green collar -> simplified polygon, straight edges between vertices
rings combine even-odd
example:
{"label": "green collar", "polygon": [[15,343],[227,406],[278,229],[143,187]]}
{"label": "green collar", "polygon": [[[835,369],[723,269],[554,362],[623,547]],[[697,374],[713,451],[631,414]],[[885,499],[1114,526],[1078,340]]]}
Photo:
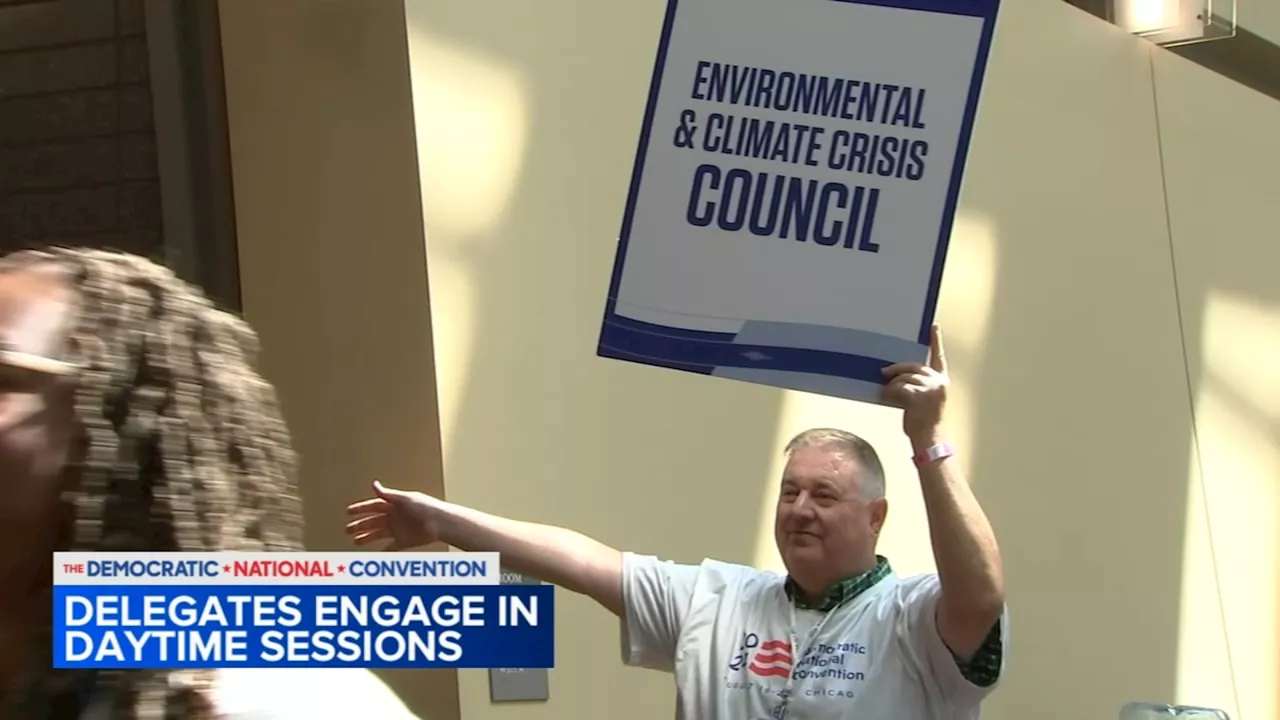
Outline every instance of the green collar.
{"label": "green collar", "polygon": [[795,603],[798,608],[806,610],[830,611],[862,594],[890,574],[891,569],[887,559],[882,556],[877,556],[877,566],[871,570],[841,581],[830,588],[816,601],[806,601],[802,599],[798,589],[790,578],[786,579],[785,589],[787,594]]}

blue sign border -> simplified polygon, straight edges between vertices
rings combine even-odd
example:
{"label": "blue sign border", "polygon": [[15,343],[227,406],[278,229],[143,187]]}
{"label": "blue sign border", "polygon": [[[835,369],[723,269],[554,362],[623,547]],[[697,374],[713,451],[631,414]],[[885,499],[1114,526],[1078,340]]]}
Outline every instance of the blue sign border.
{"label": "blue sign border", "polygon": [[[880,371],[890,363],[885,359],[803,348],[784,348],[735,343],[736,333],[683,330],[638,321],[616,315],[617,298],[628,249],[632,226],[670,42],[680,0],[669,0],[655,64],[606,304],[597,351],[598,356],[709,375],[721,368],[748,367],[754,370],[815,374],[883,384]],[[920,345],[928,345],[950,235],[959,198],[964,169],[996,21],[999,0],[829,0],[835,2],[886,7],[984,18],[954,161],[918,337]]]}

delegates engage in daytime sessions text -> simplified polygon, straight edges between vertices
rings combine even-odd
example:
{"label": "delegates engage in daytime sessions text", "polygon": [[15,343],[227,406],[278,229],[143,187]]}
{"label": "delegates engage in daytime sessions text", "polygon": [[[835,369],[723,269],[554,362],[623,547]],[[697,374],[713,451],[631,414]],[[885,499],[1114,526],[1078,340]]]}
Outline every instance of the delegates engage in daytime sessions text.
{"label": "delegates engage in daytime sessions text", "polygon": [[215,307],[204,294],[163,267],[139,256],[93,250],[57,248],[12,254],[0,260],[0,471],[6,486],[0,516],[6,542],[0,544],[0,718],[67,720],[245,717],[309,720],[326,716],[411,720],[414,716],[373,674],[361,669],[52,670],[54,551],[302,551],[302,515],[295,474],[295,454],[272,387],[254,368],[258,337],[242,320]]}
{"label": "delegates engage in daytime sessions text", "polygon": [[389,549],[406,549],[440,541],[467,551],[497,551],[507,567],[589,596],[621,619],[622,657],[627,664],[674,673],[677,693],[675,717],[685,720],[758,720],[768,718],[873,718],[877,720],[969,720],[979,717],[981,701],[994,689],[1004,669],[1008,627],[1001,558],[993,530],[960,471],[942,428],[949,382],[940,330],[934,327],[928,363],[898,363],[884,369],[886,398],[903,409],[902,424],[914,452],[938,574],[898,577],[876,547],[887,513],[884,470],[874,449],[860,437],[841,430],[814,428],[789,441],[776,510],[775,535],[787,576],[710,560],[688,566],[617,550],[571,530],[498,517],[422,494],[374,485],[375,497],[349,505],[348,531],[359,546],[385,540]]}

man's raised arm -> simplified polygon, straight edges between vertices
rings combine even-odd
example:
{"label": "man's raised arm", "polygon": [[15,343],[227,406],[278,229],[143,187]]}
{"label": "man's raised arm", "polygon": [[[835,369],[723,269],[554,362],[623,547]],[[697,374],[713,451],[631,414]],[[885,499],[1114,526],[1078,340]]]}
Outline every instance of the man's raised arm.
{"label": "man's raised arm", "polygon": [[934,326],[929,365],[901,363],[886,368],[886,396],[904,409],[903,425],[916,456],[941,590],[937,621],[942,639],[959,660],[968,660],[1000,634],[992,629],[1003,615],[1005,599],[1002,559],[993,529],[951,455],[952,449],[943,440],[941,424],[949,380],[940,329]]}

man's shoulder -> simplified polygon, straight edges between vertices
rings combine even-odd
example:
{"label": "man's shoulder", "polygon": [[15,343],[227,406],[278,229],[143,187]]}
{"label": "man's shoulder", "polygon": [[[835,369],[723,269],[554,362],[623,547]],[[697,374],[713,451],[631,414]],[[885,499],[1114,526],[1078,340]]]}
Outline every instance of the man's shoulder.
{"label": "man's shoulder", "polygon": [[668,574],[681,576],[687,583],[694,583],[709,591],[734,590],[751,591],[781,585],[783,578],[777,573],[740,564],[721,561],[707,558],[697,563],[680,563],[661,559],[655,556],[626,553],[624,557],[624,567],[631,571],[652,571],[665,570]]}
{"label": "man's shoulder", "polygon": [[905,576],[890,575],[887,579],[893,581],[893,586],[898,592],[907,594],[933,591],[940,587],[939,576],[935,573],[921,573]]}
{"label": "man's shoulder", "polygon": [[882,607],[893,607],[902,608],[927,602],[937,596],[940,586],[938,576],[934,573],[926,573],[904,576],[900,576],[891,573],[874,586],[869,592],[872,602]]}
{"label": "man's shoulder", "polygon": [[740,564],[726,562],[710,559],[704,559],[700,566],[701,573],[708,579],[723,581],[727,584],[735,584],[744,589],[762,589],[783,584],[784,577],[775,572]]}

